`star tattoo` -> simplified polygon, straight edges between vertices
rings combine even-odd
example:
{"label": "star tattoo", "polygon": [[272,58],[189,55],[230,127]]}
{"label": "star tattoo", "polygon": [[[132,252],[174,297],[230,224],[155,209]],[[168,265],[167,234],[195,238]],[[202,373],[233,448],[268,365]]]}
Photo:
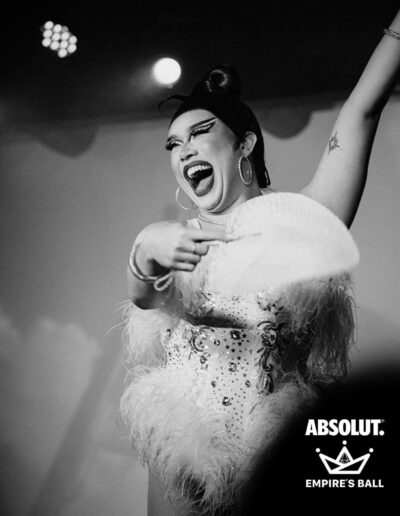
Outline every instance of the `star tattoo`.
{"label": "star tattoo", "polygon": [[335,132],[335,133],[330,139],[328,143],[328,154],[333,150],[341,147],[338,145],[338,141],[337,132]]}

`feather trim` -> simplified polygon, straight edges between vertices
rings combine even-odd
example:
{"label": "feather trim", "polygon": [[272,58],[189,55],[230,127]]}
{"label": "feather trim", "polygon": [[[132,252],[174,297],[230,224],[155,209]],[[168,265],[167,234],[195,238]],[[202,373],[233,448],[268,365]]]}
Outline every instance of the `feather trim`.
{"label": "feather trim", "polygon": [[349,363],[349,348],[354,345],[355,321],[355,305],[350,274],[344,274],[331,278],[297,283],[281,291],[279,298],[276,303],[282,308],[277,313],[277,324],[280,334],[281,352],[293,356],[295,348],[301,353],[308,350],[308,359],[301,373],[307,382],[316,383],[327,383],[341,378],[346,375]]}
{"label": "feather trim", "polygon": [[122,339],[127,355],[126,362],[131,365],[140,364],[150,366],[156,366],[165,362],[165,353],[161,343],[162,336],[173,324],[173,317],[159,309],[141,309],[135,305],[132,301],[126,301],[122,306],[122,322],[123,328],[122,335]]}
{"label": "feather trim", "polygon": [[131,437],[142,464],[148,464],[164,485],[171,500],[192,504],[201,514],[212,516],[235,506],[242,489],[249,478],[262,449],[271,445],[290,415],[298,411],[303,404],[314,398],[311,388],[300,388],[294,383],[285,385],[279,392],[258,398],[246,421],[244,432],[240,440],[233,439],[226,431],[227,422],[221,414],[209,409],[209,405],[198,402],[202,397],[207,398],[206,385],[196,389],[193,384],[193,376],[180,369],[168,369],[160,367],[152,370],[136,367],[135,378],[123,396],[121,404],[123,416],[131,427]]}

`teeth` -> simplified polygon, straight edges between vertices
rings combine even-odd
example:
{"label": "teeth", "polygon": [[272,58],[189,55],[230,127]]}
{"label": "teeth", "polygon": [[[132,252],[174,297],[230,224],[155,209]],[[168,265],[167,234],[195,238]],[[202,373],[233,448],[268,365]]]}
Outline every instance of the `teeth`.
{"label": "teeth", "polygon": [[191,167],[187,172],[188,177],[192,179],[198,171],[203,170],[207,170],[211,168],[211,166],[207,165],[196,165],[198,166]]}

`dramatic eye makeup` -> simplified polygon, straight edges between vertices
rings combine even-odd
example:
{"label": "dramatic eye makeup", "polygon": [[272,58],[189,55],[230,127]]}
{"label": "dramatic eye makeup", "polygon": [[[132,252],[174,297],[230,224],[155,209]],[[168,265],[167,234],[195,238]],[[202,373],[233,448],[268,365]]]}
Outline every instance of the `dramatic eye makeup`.
{"label": "dramatic eye makeup", "polygon": [[[207,133],[211,129],[215,123],[215,117],[210,119],[204,120],[190,126],[189,136],[189,140],[194,136],[201,134]],[[171,151],[175,146],[182,142],[177,136],[171,135],[167,140],[165,147],[166,151]]]}

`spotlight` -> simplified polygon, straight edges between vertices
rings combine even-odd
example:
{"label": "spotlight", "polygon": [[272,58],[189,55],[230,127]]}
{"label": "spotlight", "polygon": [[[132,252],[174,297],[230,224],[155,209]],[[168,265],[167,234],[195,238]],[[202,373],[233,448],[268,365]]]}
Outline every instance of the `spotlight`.
{"label": "spotlight", "polygon": [[163,85],[170,86],[177,82],[180,77],[181,73],[181,68],[178,62],[171,58],[161,58],[153,65],[152,72],[154,78],[158,83]]}
{"label": "spotlight", "polygon": [[61,58],[66,57],[77,50],[77,37],[70,32],[67,26],[63,26],[60,24],[56,24],[52,21],[47,21],[41,28],[43,38],[42,43],[43,46],[57,52],[57,55]]}

